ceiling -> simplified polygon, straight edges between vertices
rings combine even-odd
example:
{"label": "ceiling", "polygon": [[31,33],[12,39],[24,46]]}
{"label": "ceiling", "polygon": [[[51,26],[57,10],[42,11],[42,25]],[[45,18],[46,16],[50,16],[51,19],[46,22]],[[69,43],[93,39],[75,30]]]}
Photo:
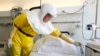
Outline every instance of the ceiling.
{"label": "ceiling", "polygon": [[[28,9],[32,7],[40,5],[40,0],[0,0],[0,11],[7,11],[11,10],[11,8],[15,6],[19,6],[23,8],[24,9]],[[56,7],[67,7],[74,6],[78,6],[82,5],[82,4],[84,0],[41,0],[41,3],[49,3],[55,6]]]}

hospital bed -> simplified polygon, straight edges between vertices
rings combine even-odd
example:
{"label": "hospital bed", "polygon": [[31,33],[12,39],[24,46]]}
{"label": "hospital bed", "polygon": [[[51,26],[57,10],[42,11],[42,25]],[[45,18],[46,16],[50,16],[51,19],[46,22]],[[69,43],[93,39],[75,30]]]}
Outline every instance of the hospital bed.
{"label": "hospital bed", "polygon": [[35,44],[34,47],[29,56],[77,56],[77,51],[76,46],[73,45],[66,42],[59,38],[52,36],[45,36],[45,37],[38,39]]}

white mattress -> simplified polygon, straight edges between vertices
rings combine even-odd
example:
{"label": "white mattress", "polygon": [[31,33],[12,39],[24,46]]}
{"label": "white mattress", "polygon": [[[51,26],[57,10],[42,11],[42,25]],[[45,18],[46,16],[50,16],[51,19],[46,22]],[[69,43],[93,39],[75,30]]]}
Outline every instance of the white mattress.
{"label": "white mattress", "polygon": [[73,45],[66,42],[59,38],[51,36],[48,36],[44,37],[38,40],[37,41],[35,44],[33,49],[31,53],[30,52],[30,56],[77,56],[77,51],[76,46]]}

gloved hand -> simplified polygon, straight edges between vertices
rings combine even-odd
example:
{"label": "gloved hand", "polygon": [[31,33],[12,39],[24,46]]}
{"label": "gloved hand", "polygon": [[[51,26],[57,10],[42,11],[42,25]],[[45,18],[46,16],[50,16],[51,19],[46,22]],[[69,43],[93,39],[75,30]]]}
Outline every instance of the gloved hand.
{"label": "gloved hand", "polygon": [[72,44],[74,41],[73,39],[65,35],[66,34],[61,34],[60,38],[66,41],[67,42]]}
{"label": "gloved hand", "polygon": [[79,42],[75,41],[73,44],[76,46],[80,46],[83,45]]}
{"label": "gloved hand", "polygon": [[8,40],[8,47],[10,48],[12,45],[12,39],[10,37]]}

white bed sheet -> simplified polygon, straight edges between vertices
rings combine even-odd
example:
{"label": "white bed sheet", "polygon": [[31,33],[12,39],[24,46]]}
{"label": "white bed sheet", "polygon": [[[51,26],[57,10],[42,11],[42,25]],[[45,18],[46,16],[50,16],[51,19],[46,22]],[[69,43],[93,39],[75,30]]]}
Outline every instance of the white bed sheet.
{"label": "white bed sheet", "polygon": [[66,42],[59,38],[51,36],[46,36],[38,40],[37,41],[35,44],[33,49],[31,53],[30,52],[30,56],[77,56],[77,51],[76,46],[73,45]]}

